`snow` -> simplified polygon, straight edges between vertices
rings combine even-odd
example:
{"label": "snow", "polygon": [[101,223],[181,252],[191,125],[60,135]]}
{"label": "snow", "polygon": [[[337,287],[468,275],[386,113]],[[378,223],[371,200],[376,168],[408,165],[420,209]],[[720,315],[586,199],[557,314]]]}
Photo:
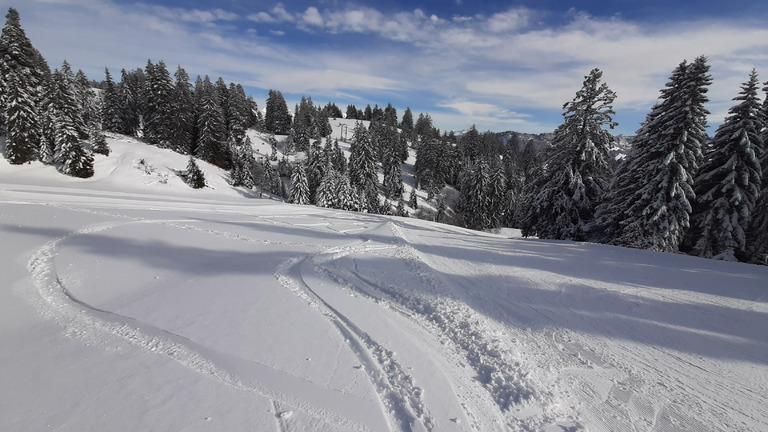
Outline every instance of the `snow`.
{"label": "snow", "polygon": [[[201,161],[209,187],[193,191],[175,173],[185,168],[188,158],[120,136],[110,136],[111,157],[96,156],[93,179],[72,179],[38,163],[13,167],[0,158],[0,365],[0,430],[200,430],[460,431],[471,430],[575,431],[768,430],[768,268],[601,245],[521,238],[518,230],[484,233],[413,219],[371,215],[285,204],[227,184],[226,174]],[[255,149],[268,155],[269,148],[253,136]]]}

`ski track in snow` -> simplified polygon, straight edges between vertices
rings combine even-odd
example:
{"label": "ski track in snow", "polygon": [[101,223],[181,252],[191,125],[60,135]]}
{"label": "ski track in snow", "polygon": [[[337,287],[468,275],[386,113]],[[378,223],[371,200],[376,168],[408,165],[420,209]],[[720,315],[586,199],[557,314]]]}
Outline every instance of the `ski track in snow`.
{"label": "ski track in snow", "polygon": [[[308,264],[318,262],[327,255],[336,256],[342,251],[358,250],[365,251],[371,249],[343,247],[333,247],[321,253],[290,260],[279,267],[275,274],[281,284],[292,291],[311,306],[318,309],[333,323],[358,359],[374,385],[389,419],[391,428],[404,431],[419,430],[433,430],[434,422],[423,404],[420,388],[415,386],[412,379],[403,369],[394,357],[393,353],[375,341],[346,316],[329,304],[308,285],[302,275],[315,270]],[[374,250],[381,249],[381,246],[373,246]]]}
{"label": "ski track in snow", "polygon": [[[228,356],[197,344],[184,337],[122,315],[95,308],[69,294],[55,270],[55,259],[59,246],[67,240],[131,224],[160,224],[241,241],[301,247],[306,252],[284,262],[274,273],[278,282],[326,317],[360,362],[376,391],[390,430],[439,430],[423,398],[423,391],[398,361],[395,354],[321,296],[308,281],[309,276],[319,276],[333,284],[398,313],[421,328],[444,347],[443,357],[454,360],[456,368],[471,368],[477,381],[462,383],[470,395],[473,387],[481,387],[492,407],[479,395],[461,403],[469,427],[479,431],[494,424],[493,417],[503,418],[504,428],[534,432],[555,423],[559,430],[575,431],[582,429],[577,418],[587,422],[592,430],[712,430],[712,424],[727,425],[723,430],[741,430],[746,420],[758,425],[765,423],[764,396],[732,379],[712,361],[657,347],[636,351],[626,344],[603,341],[566,328],[548,328],[539,335],[507,328],[502,331],[487,316],[479,314],[443,287],[447,284],[430,259],[409,244],[410,229],[388,219],[365,215],[334,214],[315,226],[351,239],[343,246],[304,242],[277,242],[199,226],[200,221],[192,219],[144,219],[85,208],[48,204],[125,220],[95,225],[52,239],[36,251],[27,266],[44,303],[36,305],[42,315],[61,323],[68,335],[96,343],[109,333],[141,348],[171,358],[187,368],[229,386],[269,398],[275,413],[275,429],[289,431],[294,410],[345,430],[369,430],[364,425],[339,412],[324,408],[259,381],[257,373],[249,373],[243,361],[233,358],[224,365],[212,359]],[[364,256],[381,256],[404,263],[419,289],[393,285],[383,277],[358,266]],[[516,354],[515,341],[555,353],[537,367],[560,372],[560,377],[548,387],[528,377],[532,367]],[[292,227],[307,226],[286,217],[240,215],[269,223]],[[589,402],[591,409],[585,413],[577,406],[556,406],[558,400],[569,398]],[[756,401],[739,406],[719,403],[718,394],[731,394],[741,401]],[[392,241],[377,241],[366,233],[387,229]],[[630,286],[619,289],[622,296],[632,297],[635,289]],[[529,306],[537,313],[558,322],[552,313]],[[674,290],[655,294],[674,302]],[[528,282],[535,287],[548,282],[531,277]],[[562,294],[557,298],[567,310],[567,299]],[[351,260],[353,266],[338,264],[341,259]],[[345,218],[350,222],[341,227],[334,226]],[[519,415],[532,408],[536,415]]]}
{"label": "ski track in snow", "polygon": [[[36,305],[43,316],[54,320],[63,326],[68,336],[80,338],[90,343],[102,340],[104,333],[119,337],[137,347],[169,357],[192,371],[217,380],[226,385],[261,395],[270,399],[276,411],[278,431],[287,430],[283,418],[290,410],[278,410],[278,405],[290,406],[322,421],[352,430],[369,430],[366,426],[322,407],[317,407],[295,395],[281,392],[252,379],[245,384],[238,375],[220,366],[204,353],[209,352],[219,357],[226,357],[226,354],[203,347],[184,337],[122,315],[93,307],[71,295],[56,273],[54,259],[60,244],[76,236],[83,236],[131,224],[164,224],[188,229],[190,220],[132,220],[134,221],[106,223],[88,227],[51,240],[34,253],[28,264],[32,279],[44,302]],[[239,372],[248,367],[240,359],[230,359]],[[259,365],[261,369],[272,369],[267,366]],[[249,361],[253,366],[258,363]]]}

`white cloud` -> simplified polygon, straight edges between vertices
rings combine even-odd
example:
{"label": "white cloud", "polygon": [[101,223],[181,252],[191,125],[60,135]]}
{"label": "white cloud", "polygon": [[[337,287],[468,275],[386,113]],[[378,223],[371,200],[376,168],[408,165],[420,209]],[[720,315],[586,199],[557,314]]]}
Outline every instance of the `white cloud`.
{"label": "white cloud", "polygon": [[196,22],[211,22],[220,20],[223,21],[233,21],[240,17],[236,14],[227,12],[221,9],[217,9],[208,11],[203,11],[195,9],[189,11],[178,9],[176,9],[183,21]]}
{"label": "white cloud", "polygon": [[324,21],[317,8],[313,6],[312,7],[308,7],[304,14],[303,13],[302,20],[306,23],[315,26],[323,26]]}
{"label": "white cloud", "polygon": [[248,15],[247,18],[248,19],[254,22],[259,23],[270,23],[277,22],[275,21],[277,20],[267,13],[262,11],[257,13]]}
{"label": "white cloud", "polygon": [[278,3],[271,11],[272,12],[272,16],[276,18],[276,20],[281,21],[290,22],[294,21],[294,16],[287,11],[282,3]]}
{"label": "white cloud", "polygon": [[[184,66],[191,75],[208,74],[256,86],[306,94],[316,91],[329,95],[345,92],[391,94],[402,100],[417,94],[414,105],[447,101],[435,107],[445,121],[487,122],[486,128],[504,124],[550,127],[518,113],[545,110],[557,119],[564,103],[572,99],[588,71],[596,66],[604,71],[604,79],[618,95],[615,105],[620,123],[624,112],[633,114],[625,132],[633,132],[659,94],[673,68],[684,59],[691,60],[702,54],[709,56],[714,82],[709,93],[712,122],[719,122],[753,66],[768,79],[768,30],[759,24],[697,21],[650,25],[630,22],[619,18],[600,19],[575,11],[565,26],[545,26],[534,21],[537,11],[517,7],[489,16],[457,16],[443,19],[420,10],[385,13],[374,8],[345,3],[341,7],[330,1],[306,8],[303,12],[293,12],[281,4],[241,18],[222,9],[207,10],[157,7],[140,4],[121,5],[110,0],[85,0],[53,1],[29,0],[18,7],[27,34],[55,68],[65,57],[75,67],[100,80],[105,65],[113,69],[140,67],[150,58]],[[382,40],[363,47],[343,43],[301,48],[289,45],[288,26],[347,41],[345,34],[369,34]],[[258,31],[231,32],[238,20],[260,23]]]}
{"label": "white cloud", "polygon": [[495,14],[487,20],[487,24],[490,31],[496,33],[508,32],[513,31],[517,31],[528,26],[529,20],[531,15],[529,10],[525,8],[518,8],[514,9],[511,9],[505,12]]}

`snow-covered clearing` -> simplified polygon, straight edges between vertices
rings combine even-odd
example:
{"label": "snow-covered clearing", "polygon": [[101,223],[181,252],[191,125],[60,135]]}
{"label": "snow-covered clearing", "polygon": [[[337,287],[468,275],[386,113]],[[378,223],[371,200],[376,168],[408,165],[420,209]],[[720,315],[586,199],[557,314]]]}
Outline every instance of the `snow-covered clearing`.
{"label": "snow-covered clearing", "polygon": [[93,180],[70,179],[41,164],[12,167],[0,157],[0,390],[0,431],[178,430],[193,431],[358,431],[423,430],[768,431],[768,268],[590,244],[511,238],[410,219],[360,214],[285,204],[228,186],[222,172],[201,162],[210,188],[192,191],[173,172],[185,168],[187,158],[126,139],[110,139],[111,157],[98,156]]}

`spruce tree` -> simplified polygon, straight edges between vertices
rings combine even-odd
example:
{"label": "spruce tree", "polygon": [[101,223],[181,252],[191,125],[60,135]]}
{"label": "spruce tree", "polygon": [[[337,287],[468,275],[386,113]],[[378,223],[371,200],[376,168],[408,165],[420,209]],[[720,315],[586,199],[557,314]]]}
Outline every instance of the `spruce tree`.
{"label": "spruce tree", "polygon": [[102,130],[118,133],[123,133],[124,129],[123,122],[123,117],[120,110],[121,104],[118,85],[114,83],[108,68],[105,68],[105,86],[103,91],[101,111],[102,126]]}
{"label": "spruce tree", "polygon": [[499,227],[503,213],[503,201],[506,181],[501,166],[492,169],[487,162],[481,159],[475,162],[470,162],[465,166],[465,170],[462,175],[461,186],[457,211],[463,222],[464,226],[471,229],[480,230]]}
{"label": "spruce tree", "polygon": [[255,186],[255,181],[252,172],[256,164],[250,140],[246,138],[246,141],[240,145],[234,144],[230,144],[229,151],[231,158],[230,178],[232,186],[242,186],[247,188],[251,188]]}
{"label": "spruce tree", "polygon": [[199,167],[196,162],[194,157],[190,155],[185,175],[185,182],[191,187],[195,189],[205,188],[205,179],[203,171]]}
{"label": "spruce tree", "polygon": [[733,100],[741,102],[730,109],[726,120],[717,130],[695,182],[697,200],[692,218],[695,244],[693,250],[696,255],[730,261],[747,259],[747,236],[753,211],[761,189],[761,168],[756,153],[763,145],[760,133],[764,125],[758,93],[757,73],[753,70],[747,83],[743,85],[739,96]]}
{"label": "spruce tree", "polygon": [[347,175],[338,172],[332,169],[327,170],[317,190],[315,200],[316,206],[344,210],[360,210],[355,201],[353,188]]}
{"label": "spruce tree", "polygon": [[119,112],[121,113],[122,119],[121,123],[123,128],[121,133],[131,136],[136,136],[140,130],[143,116],[146,123],[147,89],[147,77],[141,69],[129,72],[124,69],[121,72],[121,81],[118,87],[120,104]]}
{"label": "spruce tree", "polygon": [[280,91],[270,90],[269,92],[269,96],[266,102],[266,109],[264,121],[265,123],[265,129],[269,132],[279,135],[286,135],[290,131],[292,120],[285,99]]}
{"label": "spruce tree", "polygon": [[169,143],[170,148],[176,152],[184,154],[191,154],[193,145],[195,122],[195,115],[194,98],[190,81],[187,72],[179,65],[174,75],[175,79],[172,95],[172,109],[175,119],[172,125]]}
{"label": "spruce tree", "polygon": [[602,126],[614,127],[612,104],[616,96],[605,83],[601,83],[602,73],[599,69],[594,69],[585,78],[582,89],[577,92],[574,100],[564,105],[564,123],[556,129],[544,169],[537,181],[528,188],[527,209],[525,224],[526,233],[537,235],[541,238],[583,240],[589,230],[589,225],[593,220],[595,208],[607,187],[611,172],[608,150],[612,137]]}
{"label": "spruce tree", "polygon": [[93,158],[89,151],[83,146],[78,129],[78,120],[80,116],[80,110],[74,95],[67,76],[57,70],[52,75],[52,86],[51,101],[46,107],[53,122],[54,160],[58,165],[61,172],[74,177],[87,178],[93,176]]}
{"label": "spruce tree", "polygon": [[448,168],[447,163],[450,159],[447,155],[447,144],[442,140],[438,138],[424,138],[420,143],[416,152],[415,172],[417,181],[419,188],[427,192],[428,199],[431,199],[441,191],[445,186],[448,174]]}
{"label": "spruce tree", "polygon": [[243,144],[246,138],[246,132],[249,126],[249,104],[244,90],[242,86],[238,84],[230,84],[228,91],[228,99],[226,107],[226,111],[228,135],[230,141],[237,145]]}
{"label": "spruce tree", "polygon": [[632,150],[620,167],[603,204],[598,211],[598,222],[604,232],[604,241],[619,245],[660,251],[677,252],[686,231],[690,226],[690,215],[695,196],[693,188],[695,174],[702,157],[702,147],[706,139],[706,116],[708,112],[705,108],[707,87],[711,82],[705,57],[699,57],[692,63],[682,62],[673,72],[665,89],[661,90],[660,101],[652,110],[638,132]]}
{"label": "spruce tree", "polygon": [[[761,134],[762,147],[756,146],[758,152],[762,173],[761,177],[762,179],[761,192],[753,211],[751,225],[748,240],[748,245],[750,262],[764,265],[768,265],[768,96],[766,96],[762,110],[765,127]],[[764,92],[768,93],[768,83],[765,83]]]}
{"label": "spruce tree", "polygon": [[101,154],[105,156],[109,156],[111,150],[107,142],[104,134],[100,131],[96,131],[92,139],[93,141],[92,152],[97,154]]}
{"label": "spruce tree", "polygon": [[404,113],[401,121],[399,125],[404,134],[408,139],[413,140],[413,135],[414,125],[413,114],[410,108],[411,107],[407,107]]}
{"label": "spruce tree", "polygon": [[75,89],[75,93],[78,103],[82,110],[81,116],[86,129],[86,136],[82,138],[90,138],[93,131],[99,130],[100,110],[98,99],[95,93],[91,88],[91,84],[84,72],[81,69],[75,75],[74,85]]}
{"label": "spruce tree", "polygon": [[[144,120],[144,135],[150,142],[163,148],[172,148],[174,124],[177,120],[174,108],[175,91],[173,82],[164,62],[160,61],[155,66],[148,60],[147,67],[146,110]],[[184,152],[184,148],[180,148],[179,152]]]}
{"label": "spruce tree", "polygon": [[292,203],[297,204],[310,204],[310,192],[305,168],[303,163],[296,163],[291,176],[291,185],[290,198]]}
{"label": "spruce tree", "polygon": [[43,84],[44,71],[39,69],[38,55],[20,24],[20,18],[16,9],[10,8],[6,16],[6,22],[0,37],[0,105],[4,113],[6,129],[6,158],[12,164],[21,164],[31,162],[38,158],[41,135],[38,107],[42,97],[39,90]]}
{"label": "spruce tree", "polygon": [[218,97],[208,75],[203,82],[200,90],[199,101],[200,105],[197,108],[198,117],[197,122],[197,129],[196,156],[219,167],[226,169],[230,169],[230,157],[226,141],[226,131],[224,121],[224,117],[218,102]]}
{"label": "spruce tree", "polygon": [[86,124],[85,117],[86,112],[84,102],[89,96],[81,94],[88,91],[88,88],[83,89],[79,87],[76,77],[67,61],[65,60],[62,65],[60,72],[61,75],[72,96],[72,103],[75,107],[73,111],[77,114],[73,118],[73,119],[76,130],[80,139],[83,140],[88,138],[88,125]]}
{"label": "spruce tree", "polygon": [[374,213],[379,206],[377,194],[378,176],[378,168],[376,162],[376,156],[370,134],[362,123],[357,123],[354,131],[352,144],[350,148],[350,155],[348,167],[350,184],[356,189],[358,195],[363,203],[362,209],[366,210]]}

